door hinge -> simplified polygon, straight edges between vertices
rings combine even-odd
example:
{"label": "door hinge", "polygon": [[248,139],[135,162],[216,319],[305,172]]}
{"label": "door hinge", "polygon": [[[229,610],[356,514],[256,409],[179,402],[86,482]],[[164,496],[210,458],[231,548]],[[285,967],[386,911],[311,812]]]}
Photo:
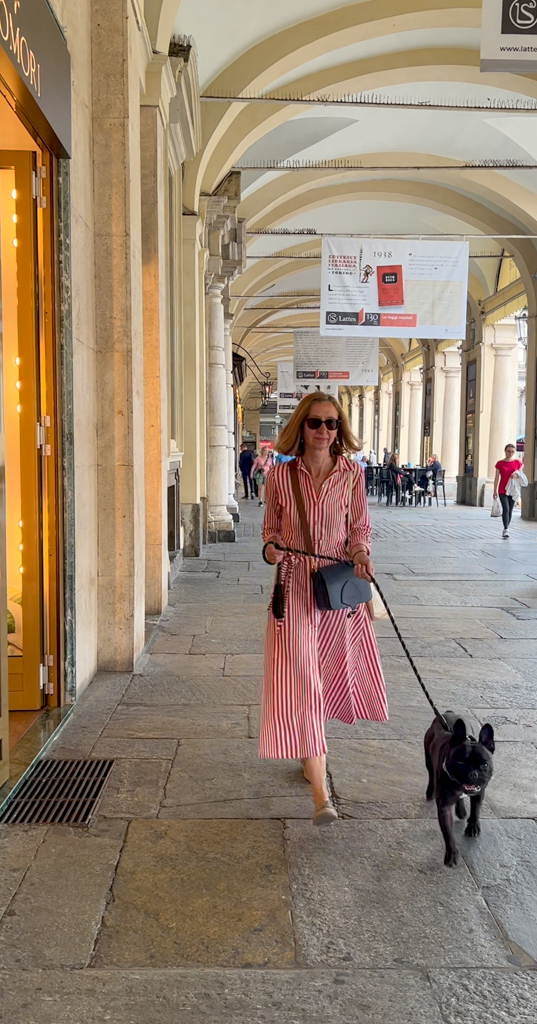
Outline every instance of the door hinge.
{"label": "door hinge", "polygon": [[52,664],[52,656],[45,656],[44,659],[46,663],[39,666],[39,683],[40,689],[47,695],[52,695],[54,691],[53,681],[49,681],[48,667]]}
{"label": "door hinge", "polygon": [[46,173],[46,165],[43,164],[36,167],[36,176],[41,179],[46,178],[47,174]]}
{"label": "door hinge", "polygon": [[46,166],[37,166],[36,171],[32,171],[32,196],[36,201],[38,208],[46,208],[47,204],[46,197],[42,195],[42,187],[40,183],[46,176]]}

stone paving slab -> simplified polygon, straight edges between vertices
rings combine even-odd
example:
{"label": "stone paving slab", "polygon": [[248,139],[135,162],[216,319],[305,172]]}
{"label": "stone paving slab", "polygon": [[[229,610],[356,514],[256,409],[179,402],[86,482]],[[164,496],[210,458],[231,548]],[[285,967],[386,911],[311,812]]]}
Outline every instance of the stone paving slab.
{"label": "stone paving slab", "polygon": [[[170,654],[185,655],[190,653],[195,637],[194,631],[190,634],[173,634],[162,632],[158,632],[149,648],[152,655]],[[205,652],[191,652],[194,653],[207,653]]]}
{"label": "stone paving slab", "polygon": [[246,707],[218,705],[201,706],[195,705],[170,706],[160,705],[155,707],[121,704],[112,716],[102,735],[103,740],[113,737],[168,738],[176,739],[223,737],[248,737],[248,713]]}
{"label": "stone paving slab", "polygon": [[246,630],[240,624],[228,629],[222,628],[194,637],[191,649],[191,654],[212,654],[216,652],[220,654],[250,654],[257,655],[263,653],[263,633],[259,630],[252,631]]}
{"label": "stone paving slab", "polygon": [[46,826],[0,825],[0,918],[2,917],[34,858],[47,832]]}
{"label": "stone paving slab", "polygon": [[504,639],[493,641],[471,640],[460,640],[461,645],[470,656],[478,658],[489,657],[501,659],[520,659],[529,658],[537,661],[537,640],[525,639]]}
{"label": "stone paving slab", "polygon": [[[85,830],[56,826],[49,829],[0,924],[0,967],[12,970],[38,968],[42,970],[61,967],[80,969],[88,964],[104,910],[108,891],[113,879],[126,827],[123,822],[117,830],[117,835],[95,836]],[[69,894],[71,878],[74,886]]]}
{"label": "stone paving slab", "polygon": [[350,817],[365,819],[392,818],[396,819],[430,817],[434,812],[434,808],[424,800],[427,778],[424,762],[422,744],[417,741],[361,739],[342,739],[329,742],[328,766],[341,810]]}
{"label": "stone paving slab", "polygon": [[205,677],[212,674],[223,673],[225,655],[215,654],[208,655],[160,654],[151,654],[149,661],[144,668],[144,673],[150,674],[155,672],[164,673],[190,678],[198,676]]}
{"label": "stone paving slab", "polygon": [[129,759],[123,758],[116,761],[104,789],[103,796],[98,806],[98,812],[101,817],[117,819],[122,818],[156,818],[164,795],[164,788],[171,769],[172,760]]}
{"label": "stone paving slab", "polygon": [[181,743],[168,780],[165,795],[159,817],[166,818],[229,817],[231,810],[236,818],[255,817],[285,817],[291,805],[300,817],[311,818],[312,810],[309,787],[303,777],[299,761],[259,761],[257,740],[216,739],[212,740],[186,740]]}
{"label": "stone paving slab", "polygon": [[95,758],[105,758],[116,759],[125,758],[132,759],[173,760],[177,750],[178,743],[177,739],[129,738],[113,737],[109,738],[101,737],[92,748],[91,756]]}
{"label": "stone paving slab", "polygon": [[327,830],[310,830],[306,823],[289,822],[286,831],[289,853],[291,888],[301,961],[304,966],[336,966],[346,963],[355,967],[460,967],[507,966],[508,950],[464,862],[452,871],[443,868],[443,850],[436,821],[388,821],[375,822],[340,821]]}
{"label": "stone paving slab", "polygon": [[[413,658],[426,657],[430,660],[444,659],[467,658],[468,654],[455,640],[445,639],[427,638],[422,636],[417,638],[410,637],[407,644],[408,650]],[[388,655],[392,657],[406,657],[399,640],[392,630],[392,638],[380,637],[378,643],[378,647],[381,657]]]}
{"label": "stone paving slab", "polygon": [[479,840],[462,839],[461,852],[480,888],[489,907],[508,939],[537,963],[537,922],[535,914],[528,913],[528,908],[537,906],[537,825],[534,821],[484,820]]}
{"label": "stone paving slab", "polygon": [[261,680],[263,673],[263,659],[262,655],[254,654],[240,654],[236,655],[227,655],[225,661],[224,676],[253,676]]}
{"label": "stone paving slab", "polygon": [[494,757],[494,774],[488,788],[488,796],[497,816],[501,818],[537,818],[537,748],[531,744],[505,741],[497,745]]}
{"label": "stone paving slab", "polygon": [[502,709],[494,709],[474,709],[475,716],[482,723],[488,722],[493,726],[496,742],[509,741],[527,742],[537,745],[537,709],[518,709],[514,708]]}
{"label": "stone paving slab", "polygon": [[429,975],[433,991],[439,1002],[444,1024],[533,1024],[537,1018],[537,972],[531,971],[519,972],[484,970],[474,971],[470,970],[452,971],[432,971]]}
{"label": "stone paving slab", "polygon": [[[445,615],[442,619],[407,617],[400,615],[395,619],[403,637],[429,639],[430,645],[436,656],[438,638],[471,638],[496,640],[497,635],[493,628],[492,623],[483,624],[479,619],[468,616],[460,615],[456,617]],[[380,620],[375,623],[375,632],[378,637],[396,637],[392,624],[389,620]],[[503,629],[510,628],[508,623]]]}
{"label": "stone paving slab", "polygon": [[[101,1024],[105,1020],[115,1024],[333,1024],[444,1024],[429,982],[423,972],[412,970],[319,970],[304,972],[293,970],[258,970],[178,969],[142,971],[92,969],[67,974],[57,971],[42,973],[32,971],[0,975],[4,1011],[0,1003],[0,1021],[4,1024]],[[464,1024],[475,1024],[476,1019],[465,1018]]]}
{"label": "stone paving slab", "polygon": [[93,966],[155,968],[184,966],[289,967],[295,963],[294,939],[290,915],[290,902],[283,839],[283,826],[280,822],[222,821],[138,821],[131,824],[113,885],[113,901],[108,906],[92,962]]}
{"label": "stone paving slab", "polygon": [[154,674],[149,677],[145,676],[134,677],[126,692],[121,707],[128,704],[151,705],[210,705],[246,705],[261,701],[261,680],[244,677],[236,678],[215,676],[207,678],[184,679],[172,676]]}

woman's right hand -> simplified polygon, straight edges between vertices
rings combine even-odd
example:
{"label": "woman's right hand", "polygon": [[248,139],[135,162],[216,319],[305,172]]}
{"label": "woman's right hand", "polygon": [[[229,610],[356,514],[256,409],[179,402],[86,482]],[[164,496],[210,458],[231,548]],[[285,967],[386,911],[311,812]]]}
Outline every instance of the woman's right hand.
{"label": "woman's right hand", "polygon": [[267,559],[270,563],[274,565],[279,564],[283,559],[285,552],[276,548],[273,543],[269,543],[266,548],[265,553]]}
{"label": "woman's right hand", "polygon": [[496,500],[498,498],[498,494],[497,492],[493,492],[493,500]]}

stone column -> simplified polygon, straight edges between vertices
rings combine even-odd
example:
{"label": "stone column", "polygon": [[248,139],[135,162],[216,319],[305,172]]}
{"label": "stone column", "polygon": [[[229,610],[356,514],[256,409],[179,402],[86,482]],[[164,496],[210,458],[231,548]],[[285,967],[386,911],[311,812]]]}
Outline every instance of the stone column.
{"label": "stone column", "polygon": [[421,381],[415,380],[409,380],[409,386],[410,390],[408,420],[408,451],[407,460],[414,465],[420,463],[421,443],[422,407],[422,393],[423,387]]}
{"label": "stone column", "polygon": [[145,514],[145,540],[146,550],[145,583],[145,610],[148,615],[160,614],[167,604],[169,563],[167,545],[167,417],[166,369],[167,365],[166,310],[167,285],[165,239],[166,233],[164,210],[166,184],[164,178],[164,134],[159,107],[143,105],[140,113],[141,125],[143,294],[144,374]]}
{"label": "stone column", "polygon": [[224,311],[222,300],[222,293],[225,283],[223,279],[213,278],[207,289],[206,320],[208,355],[208,494],[209,540],[218,541],[234,540],[233,519],[227,507],[229,494],[228,485],[228,417],[225,354]]}
{"label": "stone column", "polygon": [[518,365],[518,341],[515,324],[496,324],[494,330],[495,337],[492,346],[494,357],[490,418],[488,461],[488,477],[493,479],[495,472],[495,463],[503,457],[505,444],[515,442]]}
{"label": "stone column", "polygon": [[446,478],[455,478],[458,472],[459,454],[460,421],[461,385],[461,369],[459,356],[459,365],[445,366],[441,369],[444,376],[444,395],[442,425],[442,444],[441,453],[438,453]]}
{"label": "stone column", "polygon": [[385,445],[391,454],[393,451],[393,382],[388,385],[386,407],[386,426]]}
{"label": "stone column", "polygon": [[100,671],[130,672],[144,646],[145,616],[145,560],[144,427],[140,159],[140,77],[144,73],[138,29],[129,0],[96,0],[91,4],[93,120],[93,189],[96,197],[94,230],[95,240],[97,447],[98,522],[99,549],[96,585],[98,605],[97,662]]}
{"label": "stone column", "polygon": [[199,557],[202,550],[202,536],[203,530],[201,500],[201,477],[202,447],[206,442],[200,431],[200,418],[199,405],[201,366],[205,361],[205,342],[201,331],[199,286],[200,280],[199,267],[203,226],[200,217],[193,215],[183,215],[182,289],[183,299],[183,361],[184,385],[182,389],[184,433],[184,451],[181,474],[181,511],[184,534],[184,557]]}
{"label": "stone column", "polygon": [[359,436],[359,394],[357,388],[348,388],[349,406],[349,416],[352,434],[361,442],[362,440]]}
{"label": "stone column", "polygon": [[231,330],[233,318],[225,312],[224,320],[225,363],[226,379],[227,413],[228,447],[228,491],[227,508],[235,521],[239,521],[239,508],[235,496],[236,485],[235,480],[235,466],[236,460],[235,443],[235,416],[233,382],[233,370],[232,337]]}

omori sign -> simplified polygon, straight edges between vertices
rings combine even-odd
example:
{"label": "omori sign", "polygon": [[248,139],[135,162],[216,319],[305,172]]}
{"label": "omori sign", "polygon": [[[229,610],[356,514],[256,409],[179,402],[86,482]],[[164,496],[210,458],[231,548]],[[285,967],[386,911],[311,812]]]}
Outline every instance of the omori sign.
{"label": "omori sign", "polygon": [[46,0],[0,0],[0,75],[5,81],[9,90],[43,139],[58,156],[69,156],[71,144],[70,77],[70,58],[65,40]]}

